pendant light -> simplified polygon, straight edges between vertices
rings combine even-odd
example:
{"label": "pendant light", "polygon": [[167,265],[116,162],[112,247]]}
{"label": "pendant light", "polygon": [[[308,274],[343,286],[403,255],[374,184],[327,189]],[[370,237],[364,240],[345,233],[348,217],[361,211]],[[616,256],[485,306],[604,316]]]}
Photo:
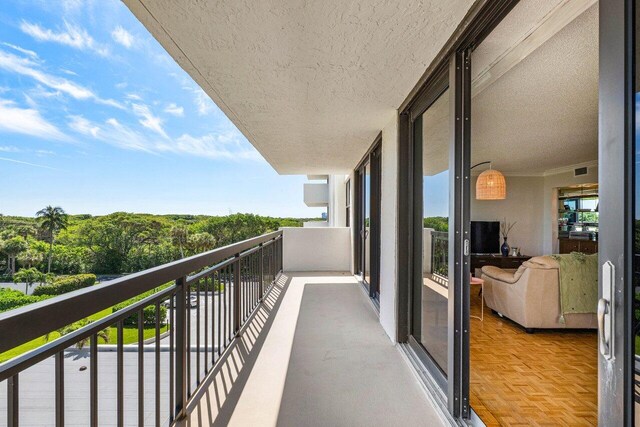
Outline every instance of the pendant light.
{"label": "pendant light", "polygon": [[504,175],[500,172],[491,168],[491,161],[486,161],[474,165],[471,169],[484,164],[489,164],[490,168],[479,175],[476,182],[476,200],[502,200],[506,199],[506,181]]}

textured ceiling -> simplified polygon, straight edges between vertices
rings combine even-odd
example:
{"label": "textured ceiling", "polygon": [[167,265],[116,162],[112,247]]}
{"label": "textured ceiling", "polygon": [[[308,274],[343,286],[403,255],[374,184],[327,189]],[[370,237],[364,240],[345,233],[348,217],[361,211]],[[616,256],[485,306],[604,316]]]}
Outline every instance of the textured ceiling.
{"label": "textured ceiling", "polygon": [[[473,99],[472,104],[472,163],[491,160],[494,168],[510,174],[540,174],[552,169],[597,159],[598,117],[598,12],[597,5],[588,9]],[[424,115],[424,131],[425,140],[435,146],[424,150],[425,174],[431,175],[447,169],[449,124],[448,119],[448,96],[439,99]],[[475,54],[483,54],[479,47],[472,57],[472,66],[475,66]],[[485,50],[483,55],[493,55],[491,50]],[[488,62],[480,57],[479,62]]]}
{"label": "textured ceiling", "polygon": [[129,8],[182,67],[186,70],[278,172],[291,174],[344,173],[353,168],[400,105],[467,12],[474,0],[427,0],[408,2],[373,0],[362,2],[338,0],[312,1],[267,1],[228,0],[224,1],[124,0]]}

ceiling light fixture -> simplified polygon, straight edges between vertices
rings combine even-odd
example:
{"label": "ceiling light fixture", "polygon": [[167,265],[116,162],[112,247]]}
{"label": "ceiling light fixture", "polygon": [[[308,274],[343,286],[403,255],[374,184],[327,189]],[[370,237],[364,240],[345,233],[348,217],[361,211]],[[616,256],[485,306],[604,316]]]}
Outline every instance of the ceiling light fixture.
{"label": "ceiling light fixture", "polygon": [[491,161],[484,161],[473,166],[469,169],[472,169],[480,165],[489,164],[489,169],[482,172],[478,177],[476,183],[476,200],[502,200],[506,199],[506,181],[504,176],[500,171],[491,169]]}

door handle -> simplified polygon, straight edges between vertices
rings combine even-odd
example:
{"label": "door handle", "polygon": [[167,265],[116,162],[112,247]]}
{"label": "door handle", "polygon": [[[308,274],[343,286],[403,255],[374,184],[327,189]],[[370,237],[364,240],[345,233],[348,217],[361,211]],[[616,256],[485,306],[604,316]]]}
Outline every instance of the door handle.
{"label": "door handle", "polygon": [[609,304],[607,300],[603,298],[598,300],[597,311],[599,351],[605,358],[610,359],[609,355],[611,354],[610,349],[610,345],[609,341],[606,336],[605,327],[605,317],[609,312]]}
{"label": "door handle", "polygon": [[615,312],[614,314],[615,306],[614,302],[615,292],[614,286],[615,280],[615,267],[610,261],[606,261],[602,266],[602,278],[601,283],[602,297],[598,300],[597,311],[599,352],[607,360],[613,360],[615,352]]}

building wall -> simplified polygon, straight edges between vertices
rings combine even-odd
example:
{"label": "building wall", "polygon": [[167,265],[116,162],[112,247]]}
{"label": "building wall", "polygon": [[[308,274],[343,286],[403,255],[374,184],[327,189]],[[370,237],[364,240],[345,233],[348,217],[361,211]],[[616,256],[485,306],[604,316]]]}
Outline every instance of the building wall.
{"label": "building wall", "polygon": [[380,321],[385,331],[392,341],[396,341],[397,308],[396,304],[397,290],[396,276],[397,236],[397,209],[398,167],[398,116],[396,112],[382,131],[382,162],[381,201],[381,240],[380,281]]}
{"label": "building wall", "polygon": [[350,242],[350,229],[345,227],[321,227],[315,228],[283,227],[283,271],[320,271],[349,272],[350,264],[349,260],[352,252]]}
{"label": "building wall", "polygon": [[545,253],[557,253],[559,250],[557,222],[558,216],[558,198],[557,188],[582,184],[593,184],[598,183],[598,166],[590,166],[588,169],[588,174],[576,177],[575,178],[572,171],[565,172],[544,176],[544,228],[543,232],[544,240],[543,245]]}
{"label": "building wall", "polygon": [[519,247],[523,254],[534,256],[543,254],[544,206],[544,178],[540,176],[534,177],[506,176],[507,196],[505,200],[488,201],[475,199],[475,184],[477,177],[473,179],[471,189],[471,220],[476,221],[498,221],[517,222],[510,233],[508,241],[510,246]]}
{"label": "building wall", "polygon": [[523,254],[535,256],[556,253],[558,252],[557,227],[558,210],[557,195],[557,188],[575,185],[598,183],[598,166],[590,166],[588,174],[574,178],[572,170],[540,176],[525,177],[519,176],[506,176],[507,186],[507,199],[499,201],[483,201],[475,200],[475,176],[471,190],[471,220],[502,221],[506,218],[510,222],[517,222],[509,235],[509,244],[520,248]]}

